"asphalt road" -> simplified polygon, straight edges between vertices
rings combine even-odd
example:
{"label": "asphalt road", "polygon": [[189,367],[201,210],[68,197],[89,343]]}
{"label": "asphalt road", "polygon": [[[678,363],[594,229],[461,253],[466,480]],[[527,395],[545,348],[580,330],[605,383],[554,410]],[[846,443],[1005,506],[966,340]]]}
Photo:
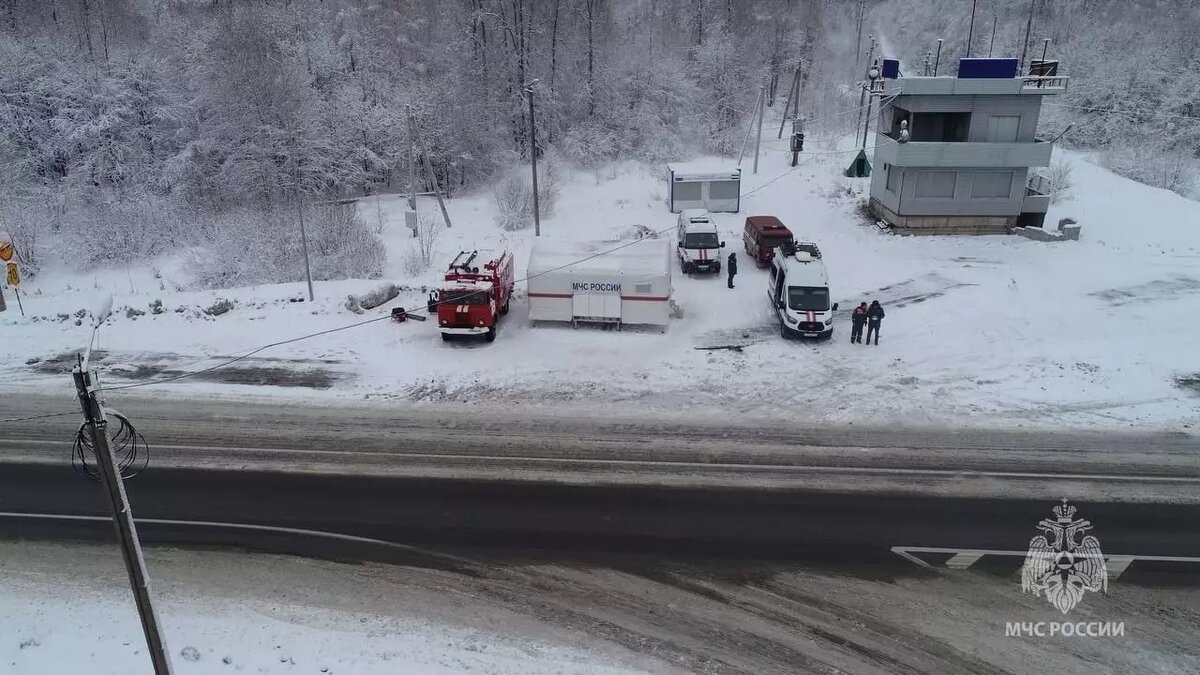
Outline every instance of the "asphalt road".
{"label": "asphalt road", "polygon": [[[719,424],[709,420],[629,420],[513,414],[481,408],[319,408],[125,399],[118,405],[153,443],[152,468],[127,486],[145,540],[223,543],[335,556],[399,558],[416,554],[395,546],[482,547],[572,555],[639,553],[848,561],[887,557],[892,546],[1023,550],[1054,503],[1068,496],[1095,525],[1107,554],[1200,556],[1200,441],[1183,435],[1111,435],[915,429],[814,428],[779,424]],[[0,533],[12,536],[110,536],[100,489],[76,476],[69,468],[69,436],[79,420],[63,416],[0,425]],[[31,399],[0,407],[0,419],[69,410],[71,401]],[[46,518],[46,514],[96,519]]]}

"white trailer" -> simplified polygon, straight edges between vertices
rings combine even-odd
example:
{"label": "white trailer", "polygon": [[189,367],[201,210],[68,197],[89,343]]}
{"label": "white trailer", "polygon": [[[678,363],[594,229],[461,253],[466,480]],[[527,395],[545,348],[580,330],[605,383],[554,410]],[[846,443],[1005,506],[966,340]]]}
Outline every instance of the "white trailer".
{"label": "white trailer", "polygon": [[670,320],[672,249],[670,241],[665,239],[644,239],[607,253],[617,245],[610,243],[582,243],[540,238],[534,241],[527,270],[530,321],[571,322],[573,326],[583,322],[615,324],[619,329],[624,324],[661,326],[664,331]]}
{"label": "white trailer", "polygon": [[685,209],[702,209],[708,212],[738,212],[740,208],[741,169],[730,161],[711,159],[691,162],[668,163],[669,181],[668,201],[671,212],[678,213]]}

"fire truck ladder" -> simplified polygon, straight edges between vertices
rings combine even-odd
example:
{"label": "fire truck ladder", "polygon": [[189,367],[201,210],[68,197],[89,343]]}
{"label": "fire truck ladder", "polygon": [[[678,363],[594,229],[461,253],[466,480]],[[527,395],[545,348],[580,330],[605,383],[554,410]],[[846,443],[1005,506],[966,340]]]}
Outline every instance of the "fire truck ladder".
{"label": "fire truck ladder", "polygon": [[[478,250],[469,253],[464,251],[460,252],[449,265],[449,270],[459,270],[465,273],[469,273],[472,271],[471,264],[478,255]],[[466,256],[465,260],[461,260]]]}

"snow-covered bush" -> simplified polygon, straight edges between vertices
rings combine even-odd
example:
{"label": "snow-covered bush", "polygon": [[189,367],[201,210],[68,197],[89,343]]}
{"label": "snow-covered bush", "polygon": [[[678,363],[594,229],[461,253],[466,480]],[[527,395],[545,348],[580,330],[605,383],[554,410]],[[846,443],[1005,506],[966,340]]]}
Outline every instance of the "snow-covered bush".
{"label": "snow-covered bush", "polygon": [[615,132],[597,119],[591,119],[573,126],[565,133],[560,143],[560,148],[564,156],[585,167],[593,167],[616,158],[620,149],[620,142]]}
{"label": "snow-covered bush", "polygon": [[17,250],[18,261],[22,267],[22,273],[26,279],[35,277],[43,266],[49,247],[52,226],[45,209],[34,203],[0,205],[0,231],[8,233],[12,238]]}
{"label": "snow-covered bush", "polygon": [[427,212],[418,212],[416,236],[410,243],[404,253],[403,266],[406,273],[410,276],[416,276],[428,270],[432,263],[436,250],[436,246],[443,228],[443,223],[440,215],[434,215]]}
{"label": "snow-covered bush", "polygon": [[[496,223],[502,230],[511,231],[529,228],[533,223],[532,174],[525,166],[509,170],[493,189],[493,195],[496,211]],[[559,192],[559,173],[558,162],[548,153],[538,165],[538,205],[542,219],[552,214]]]}
{"label": "snow-covered bush", "polygon": [[[197,287],[212,288],[304,280],[304,259],[297,209],[285,208],[268,212],[250,209],[231,211],[208,220],[199,236],[199,249],[189,254],[189,269]],[[315,280],[350,278],[374,278],[381,274],[386,255],[383,243],[356,214],[352,205],[310,206],[304,209],[312,275]]]}
{"label": "snow-covered bush", "polygon": [[510,171],[493,187],[493,196],[496,213],[495,217],[496,223],[502,230],[511,231],[523,229],[529,226],[532,213],[532,209],[529,185],[514,172]]}
{"label": "snow-covered bush", "polygon": [[1050,202],[1056,204],[1070,199],[1072,195],[1073,182],[1072,177],[1073,169],[1072,165],[1064,160],[1057,160],[1047,168],[1045,175],[1050,184]]}

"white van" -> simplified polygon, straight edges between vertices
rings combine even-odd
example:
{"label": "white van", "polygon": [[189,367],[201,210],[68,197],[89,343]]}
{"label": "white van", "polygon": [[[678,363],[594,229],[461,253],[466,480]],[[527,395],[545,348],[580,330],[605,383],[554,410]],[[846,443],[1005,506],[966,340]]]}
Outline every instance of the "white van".
{"label": "white van", "polygon": [[721,241],[716,226],[708,212],[701,209],[685,209],[679,214],[677,233],[677,254],[682,272],[686,274],[703,271],[717,273],[721,272],[721,249],[725,246],[725,242]]}
{"label": "white van", "polygon": [[778,255],[774,256],[769,277],[768,296],[779,321],[781,336],[785,339],[800,337],[827,339],[833,335],[833,312],[837,310],[838,303],[831,303],[831,297],[826,269],[823,262],[807,251],[781,248]]}

